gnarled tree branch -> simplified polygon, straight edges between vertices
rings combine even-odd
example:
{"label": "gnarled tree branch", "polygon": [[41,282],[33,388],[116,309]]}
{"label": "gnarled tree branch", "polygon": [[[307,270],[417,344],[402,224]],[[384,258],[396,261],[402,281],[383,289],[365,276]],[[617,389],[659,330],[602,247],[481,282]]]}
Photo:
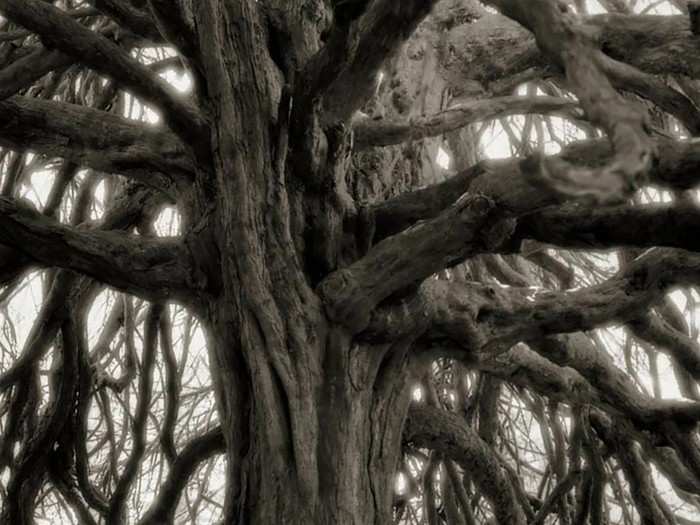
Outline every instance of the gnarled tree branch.
{"label": "gnarled tree branch", "polygon": [[186,248],[180,242],[163,239],[151,239],[110,231],[83,231],[56,222],[43,216],[29,207],[7,198],[0,198],[0,242],[11,246],[42,265],[52,267],[57,266],[85,274],[114,287],[153,299],[166,299],[170,298],[187,299],[192,287],[190,261]]}
{"label": "gnarled tree branch", "polygon": [[413,445],[437,451],[454,460],[467,470],[482,493],[491,503],[497,522],[501,525],[511,524],[522,525],[526,523],[525,515],[514,493],[507,475],[495,453],[463,419],[447,411],[422,405],[413,405],[409,410],[404,429],[404,440]]}
{"label": "gnarled tree branch", "polygon": [[90,30],[52,5],[40,0],[0,0],[0,8],[5,16],[32,31],[40,35],[45,45],[59,50],[94,69],[103,73],[118,81],[148,102],[163,110],[166,123],[179,135],[195,144],[206,137],[204,120],[197,109],[175,92],[173,88],[159,78],[145,66],[130,57],[125,51],[108,39]]}
{"label": "gnarled tree branch", "polygon": [[192,174],[192,165],[185,153],[185,148],[175,135],[167,131],[147,127],[134,121],[92,108],[52,101],[47,101],[26,97],[15,96],[0,102],[0,111],[4,117],[0,123],[0,145],[19,150],[29,149],[49,157],[62,157],[83,166],[106,172],[122,174],[156,188],[173,197],[177,194],[176,184],[185,182]]}
{"label": "gnarled tree branch", "polygon": [[618,94],[605,72],[602,54],[597,48],[591,35],[586,32],[574,14],[557,2],[550,0],[535,0],[526,4],[510,0],[491,0],[490,4],[494,5],[503,13],[529,28],[535,35],[539,48],[565,70],[569,86],[577,96],[589,119],[604,128],[615,150],[615,155],[608,165],[592,170],[561,163],[549,163],[542,157],[537,158],[538,174],[543,182],[565,195],[589,195],[600,201],[617,201],[626,197],[636,188],[651,166],[655,152],[642,112]]}
{"label": "gnarled tree branch", "polygon": [[[560,198],[538,186],[531,163],[514,160],[483,161],[437,184],[402,194],[391,199],[367,206],[367,211],[374,221],[375,241],[397,233],[418,221],[435,217],[466,193],[485,193],[506,211],[522,217],[518,222],[530,223],[533,211],[535,217],[546,216],[549,210],[537,211],[541,208],[561,202]],[[669,189],[684,190],[693,188],[700,184],[700,145],[693,141],[678,141],[658,138],[654,141],[660,153],[658,161],[649,174],[650,183]],[[596,166],[607,162],[612,154],[609,144],[602,140],[592,140],[571,143],[557,156],[550,158],[549,162],[563,161]],[[624,206],[594,207],[582,204],[577,207],[561,208],[561,213],[580,213],[583,223],[588,222],[584,215],[610,214],[617,210],[645,210],[650,208]],[[617,224],[618,229],[632,224],[631,216]],[[692,210],[677,206],[678,214],[693,215]],[[557,242],[535,237],[543,242]],[[674,235],[672,230],[667,232],[666,236]],[[683,235],[691,243],[689,236]]]}

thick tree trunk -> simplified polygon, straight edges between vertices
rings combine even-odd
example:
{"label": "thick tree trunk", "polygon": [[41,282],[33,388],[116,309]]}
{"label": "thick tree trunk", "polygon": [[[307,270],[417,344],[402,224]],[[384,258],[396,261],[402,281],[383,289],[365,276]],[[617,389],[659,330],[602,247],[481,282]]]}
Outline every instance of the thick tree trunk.
{"label": "thick tree trunk", "polygon": [[[221,276],[220,281],[209,278],[215,297],[203,307],[209,338],[212,369],[226,446],[227,474],[224,522],[251,525],[279,523],[358,524],[385,523],[391,509],[392,479],[400,448],[405,382],[387,378],[380,384],[383,358],[402,349],[359,347],[342,329],[329,325],[310,278],[305,277],[309,262],[299,260],[305,232],[295,232],[293,225],[303,223],[304,214],[318,212],[315,227],[329,232],[335,228],[333,206],[303,190],[293,195],[294,206],[290,206],[286,180],[295,167],[286,161],[285,105],[276,106],[279,97],[273,76],[256,40],[265,32],[255,22],[255,13],[245,12],[245,3],[223,9],[214,2],[204,3],[198,15],[208,29],[204,39],[207,93],[213,126],[210,167],[199,172],[198,196],[191,206],[191,220],[209,225],[196,241],[203,269],[215,259],[221,266],[205,274]],[[337,252],[335,248],[312,251],[323,265],[329,264],[328,254]],[[229,33],[227,16],[251,22]]]}
{"label": "thick tree trunk", "polygon": [[[306,346],[289,348],[291,370],[279,370],[269,357],[273,350],[267,344],[256,319],[251,316],[241,328],[232,329],[234,320],[219,319],[212,329],[216,334],[211,342],[216,359],[213,368],[227,446],[227,466],[226,523],[257,524],[280,523],[357,524],[386,523],[390,516],[393,491],[393,477],[401,448],[401,421],[406,410],[406,381],[395,383],[396,375],[377,379],[377,372],[384,368],[375,363],[368,370],[362,352],[374,350],[353,345],[339,330],[329,330],[318,339],[311,337],[305,340]],[[321,349],[322,362],[303,362],[313,347]],[[402,359],[401,350],[394,348],[391,367]],[[250,338],[243,342],[236,333],[247,334]],[[316,372],[320,365],[323,369],[323,378]]]}
{"label": "thick tree trunk", "polygon": [[[355,524],[386,523],[391,509],[393,475],[401,449],[401,424],[408,400],[405,346],[373,348],[359,345],[341,328],[329,324],[318,298],[303,276],[286,223],[289,209],[280,193],[266,202],[259,198],[260,211],[251,223],[239,218],[241,198],[219,205],[231,213],[216,216],[221,225],[216,241],[223,260],[221,291],[219,297],[208,305],[207,312],[213,373],[227,449],[226,523],[256,524],[281,523]],[[249,189],[246,194],[255,202],[258,193]],[[273,180],[272,170],[266,180]]]}

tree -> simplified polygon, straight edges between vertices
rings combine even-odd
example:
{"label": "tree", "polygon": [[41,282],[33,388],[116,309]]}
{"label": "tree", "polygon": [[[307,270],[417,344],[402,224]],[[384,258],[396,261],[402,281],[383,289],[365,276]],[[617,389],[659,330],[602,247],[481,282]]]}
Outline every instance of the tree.
{"label": "tree", "polygon": [[[245,524],[483,523],[688,523],[700,510],[700,390],[700,348],[692,315],[700,273],[699,209],[695,200],[700,147],[692,138],[700,131],[700,53],[696,2],[599,1],[609,14],[589,15],[590,1],[490,0],[487,7],[472,0],[0,0],[0,135],[2,178],[0,202],[0,273],[4,305],[41,279],[43,302],[24,341],[17,342],[10,313],[3,325],[0,389],[2,523],[69,520],[81,523],[188,523],[199,519]],[[507,135],[510,159],[487,161],[480,139],[497,131]],[[198,329],[205,335],[210,383],[194,384],[203,371],[191,358]],[[178,219],[162,232],[164,207]],[[189,79],[193,88],[184,94],[172,78]],[[28,193],[34,186],[50,188],[42,200]],[[669,381],[680,390],[673,400],[664,392]],[[96,322],[95,304],[107,312]],[[658,368],[668,361],[673,377]]]}

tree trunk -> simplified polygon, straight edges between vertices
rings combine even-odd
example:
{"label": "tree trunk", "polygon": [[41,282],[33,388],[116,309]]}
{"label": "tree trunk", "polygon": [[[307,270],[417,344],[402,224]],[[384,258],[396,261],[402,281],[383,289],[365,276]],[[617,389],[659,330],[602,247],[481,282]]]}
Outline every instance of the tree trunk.
{"label": "tree trunk", "polygon": [[[393,378],[378,378],[378,362],[369,371],[360,356],[365,349],[351,345],[347,336],[337,329],[322,329],[297,340],[285,350],[295,357],[287,363],[274,363],[271,354],[281,349],[269,346],[269,340],[260,330],[259,320],[251,312],[243,324],[229,317],[218,319],[213,327],[214,372],[227,447],[227,466],[226,523],[256,524],[279,523],[359,524],[386,523],[390,516],[393,490],[393,476],[401,449],[401,421],[407,408],[406,380],[395,383]],[[317,327],[326,325],[322,317],[316,317]],[[282,331],[289,328],[289,322],[277,326]],[[236,332],[248,335],[245,340],[235,336]],[[380,388],[374,391],[372,377]],[[323,366],[323,380],[317,371]],[[396,354],[391,361],[404,357]],[[400,354],[402,349],[390,349]]]}
{"label": "tree trunk", "polygon": [[[211,1],[197,7],[196,18],[208,30],[200,33],[206,78],[205,107],[211,108],[211,149],[201,157],[212,159],[212,165],[203,164],[198,175],[196,198],[190,204],[189,215],[193,224],[207,223],[201,237],[192,239],[214,296],[203,305],[203,315],[209,334],[210,359],[226,446],[226,475],[225,522],[251,525],[279,523],[357,524],[384,523],[390,518],[393,474],[401,449],[401,421],[407,408],[407,373],[396,379],[395,362],[405,362],[404,348],[361,348],[343,329],[329,323],[313,287],[313,267],[337,265],[340,237],[338,194],[307,186],[289,192],[287,183],[298,174],[299,165],[287,157],[289,99],[283,92],[258,41],[266,31],[244,2],[226,4]],[[314,214],[312,228],[325,233],[319,236],[294,227],[306,221]],[[392,378],[382,378],[384,360],[392,361]],[[341,152],[349,137],[341,133],[336,147]],[[315,236],[328,244],[322,248],[312,242]],[[210,271],[211,260],[219,261],[220,267]],[[301,261],[299,247],[310,255]],[[311,131],[325,140],[318,128]]]}

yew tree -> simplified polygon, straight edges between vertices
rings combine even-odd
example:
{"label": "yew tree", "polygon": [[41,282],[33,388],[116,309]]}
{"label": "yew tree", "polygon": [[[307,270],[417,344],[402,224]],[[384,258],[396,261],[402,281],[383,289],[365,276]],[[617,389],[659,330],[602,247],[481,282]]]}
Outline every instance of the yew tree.
{"label": "yew tree", "polygon": [[695,190],[700,178],[700,7],[697,2],[680,0],[169,0],[0,0],[0,522],[15,525],[35,523],[417,524],[692,524],[700,514],[700,344],[695,320],[700,280],[700,213]]}

